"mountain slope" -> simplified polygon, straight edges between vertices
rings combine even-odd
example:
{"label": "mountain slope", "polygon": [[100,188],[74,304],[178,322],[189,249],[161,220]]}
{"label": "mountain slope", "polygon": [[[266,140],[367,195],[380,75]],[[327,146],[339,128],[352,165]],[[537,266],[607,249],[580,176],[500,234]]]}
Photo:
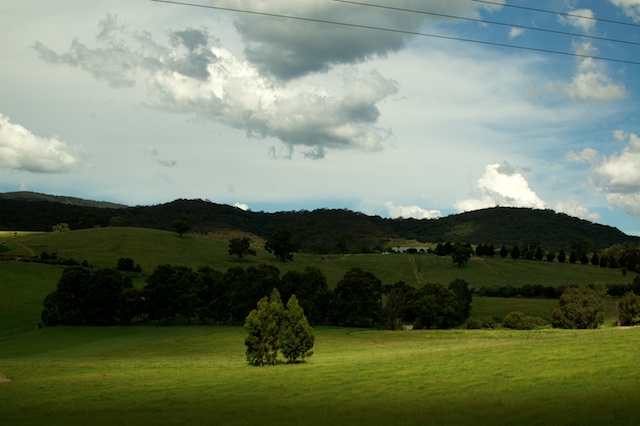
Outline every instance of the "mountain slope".
{"label": "mountain slope", "polygon": [[340,209],[325,209],[271,213],[244,211],[233,207],[200,200],[177,200],[160,205],[113,208],[64,204],[57,201],[26,201],[22,199],[8,198],[6,194],[0,200],[0,230],[23,230],[48,231],[57,223],[68,223],[72,229],[109,226],[112,217],[119,216],[129,225],[171,231],[173,221],[185,217],[191,222],[194,232],[230,231],[253,234],[267,239],[277,229],[288,229],[304,251],[328,253],[350,252],[355,253],[383,249],[391,245],[391,241],[401,239],[433,243],[450,241],[477,244],[492,244],[498,248],[504,243],[507,247],[535,242],[548,250],[568,249],[571,240],[580,235],[594,241],[594,249],[602,249],[617,243],[640,242],[640,238],[629,236],[612,227],[593,223],[549,210],[497,207],[459,214],[431,220],[401,219],[388,219]]}

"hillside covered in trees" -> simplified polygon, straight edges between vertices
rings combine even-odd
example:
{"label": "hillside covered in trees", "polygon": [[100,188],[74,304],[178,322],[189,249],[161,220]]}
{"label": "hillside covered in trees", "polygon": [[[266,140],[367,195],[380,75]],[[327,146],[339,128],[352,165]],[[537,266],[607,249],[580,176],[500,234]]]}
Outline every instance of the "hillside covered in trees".
{"label": "hillside covered in trees", "polygon": [[269,213],[248,211],[203,200],[177,200],[160,205],[127,207],[97,202],[83,202],[66,197],[28,196],[23,193],[5,193],[0,195],[0,230],[50,231],[55,224],[66,223],[73,229],[113,226],[132,226],[166,230],[171,230],[176,220],[184,219],[190,223],[192,232],[204,233],[222,231],[248,233],[265,239],[278,230],[288,230],[303,251],[321,253],[356,253],[383,250],[392,245],[394,240],[401,239],[435,243],[442,242],[503,245],[527,244],[532,241],[550,250],[565,249],[574,238],[581,236],[591,240],[596,251],[618,243],[640,242],[640,238],[629,236],[614,227],[593,223],[553,211],[524,208],[496,207],[458,214],[436,219],[388,219],[342,209],[323,209]]}

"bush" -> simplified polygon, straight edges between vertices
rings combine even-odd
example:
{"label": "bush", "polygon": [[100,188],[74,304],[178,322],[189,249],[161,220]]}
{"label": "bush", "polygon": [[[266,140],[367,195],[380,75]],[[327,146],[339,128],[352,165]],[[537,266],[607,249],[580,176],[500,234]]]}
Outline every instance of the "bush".
{"label": "bush", "polygon": [[537,328],[547,324],[542,318],[529,316],[519,311],[514,311],[509,314],[504,318],[503,323],[503,327],[511,329],[524,330],[529,330]]}
{"label": "bush", "polygon": [[483,328],[483,324],[482,320],[474,318],[470,318],[467,320],[466,327],[468,329],[481,329]]}
{"label": "bush", "polygon": [[585,286],[577,288],[570,288],[566,289],[560,298],[559,307],[553,312],[553,327],[557,328],[572,329],[594,329],[604,322],[604,301],[603,296],[596,291]]}

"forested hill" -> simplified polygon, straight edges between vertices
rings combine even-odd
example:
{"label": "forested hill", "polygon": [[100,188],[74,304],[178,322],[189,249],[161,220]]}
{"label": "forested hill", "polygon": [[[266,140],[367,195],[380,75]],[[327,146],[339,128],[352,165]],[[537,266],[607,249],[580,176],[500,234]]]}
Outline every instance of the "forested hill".
{"label": "forested hill", "polygon": [[640,238],[629,236],[612,227],[593,223],[548,210],[500,207],[486,209],[429,220],[403,219],[388,219],[340,209],[320,209],[312,211],[297,211],[270,213],[245,211],[233,207],[200,200],[176,200],[162,205],[106,208],[102,205],[81,205],[35,199],[13,198],[5,196],[0,198],[0,230],[50,231],[55,224],[68,223],[72,229],[100,226],[121,225],[171,230],[173,222],[184,217],[191,223],[193,232],[229,231],[249,233],[267,239],[275,230],[284,229],[290,231],[294,239],[304,251],[324,253],[348,252],[355,253],[384,249],[399,239],[415,240],[426,243],[449,242],[502,245],[527,244],[534,242],[549,250],[568,248],[571,240],[580,235],[593,241],[595,249],[602,249],[617,243],[640,242]]}

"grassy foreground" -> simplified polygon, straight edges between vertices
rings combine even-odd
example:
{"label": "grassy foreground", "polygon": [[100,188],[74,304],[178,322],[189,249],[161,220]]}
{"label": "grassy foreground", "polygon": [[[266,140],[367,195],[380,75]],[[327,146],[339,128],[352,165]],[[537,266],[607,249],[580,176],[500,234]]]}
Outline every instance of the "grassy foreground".
{"label": "grassy foreground", "polygon": [[0,411],[3,425],[137,424],[162,425],[184,424],[207,425],[304,424],[385,425],[389,424],[526,425],[636,424],[640,414],[640,395],[636,392],[640,377],[635,350],[640,344],[640,328],[624,329],[610,328],[588,331],[541,330],[524,332],[463,330],[396,332],[325,328],[317,329],[316,354],[305,364],[258,368],[247,366],[243,356],[243,329],[239,327],[188,327],[72,328],[58,327],[44,329],[0,345],[0,371],[13,381],[0,384]]}
{"label": "grassy foreground", "polygon": [[[530,425],[637,424],[640,414],[640,371],[635,350],[640,346],[640,328],[612,328],[615,300],[608,300],[606,327],[585,332],[545,329],[536,331],[466,330],[397,332],[317,327],[315,353],[308,363],[259,368],[247,366],[244,357],[244,330],[240,327],[58,327],[36,328],[44,296],[54,289],[64,267],[2,260],[0,266],[0,372],[12,380],[0,385],[0,425],[102,425],[125,424],[148,425],[274,425],[413,425]],[[169,233],[136,229],[98,229],[59,233],[6,235],[1,241],[8,249],[3,254],[10,258],[54,250],[62,257],[86,258],[97,267],[114,266],[119,257],[132,256],[148,274],[157,264],[210,265],[222,270],[232,266],[250,266],[265,261],[287,270],[302,270],[306,265],[322,268],[332,286],[347,269],[355,265],[375,272],[388,283],[400,279],[445,282],[459,275],[475,285],[484,283],[541,284],[584,283],[634,279],[610,270],[580,265],[566,265],[499,259],[474,260],[467,268],[457,269],[450,260],[432,256],[416,257],[372,255],[328,256],[297,255],[293,263],[281,264],[260,250],[257,258],[241,263],[228,256],[226,243],[192,236],[181,238]],[[471,316],[502,317],[515,309],[548,319],[558,300],[474,298]]]}

